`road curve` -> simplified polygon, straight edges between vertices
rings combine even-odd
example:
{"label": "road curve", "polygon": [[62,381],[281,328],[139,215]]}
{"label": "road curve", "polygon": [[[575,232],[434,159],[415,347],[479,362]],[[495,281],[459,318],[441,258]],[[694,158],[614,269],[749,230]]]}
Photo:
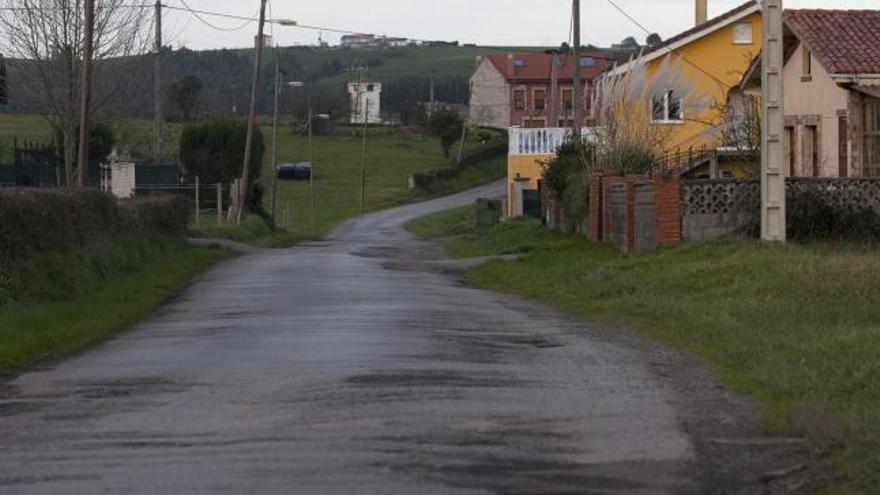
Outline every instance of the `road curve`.
{"label": "road curve", "polygon": [[450,197],[381,212],[346,223],[321,242],[286,250],[255,252],[210,269],[182,296],[138,327],[78,357],[24,374],[0,387],[0,492],[7,494],[79,493],[174,494],[567,494],[582,493],[615,494],[703,493],[706,476],[693,437],[684,431],[682,400],[648,362],[642,352],[544,308],[507,296],[466,287],[435,262],[443,258],[438,246],[413,239],[402,227],[411,218],[503,192],[502,183]]}

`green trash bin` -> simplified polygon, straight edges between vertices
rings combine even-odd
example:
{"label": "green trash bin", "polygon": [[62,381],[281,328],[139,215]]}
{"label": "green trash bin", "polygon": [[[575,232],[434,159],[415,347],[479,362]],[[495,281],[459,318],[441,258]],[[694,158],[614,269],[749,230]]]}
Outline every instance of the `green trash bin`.
{"label": "green trash bin", "polygon": [[502,213],[503,203],[499,200],[493,200],[481,198],[476,201],[476,230],[481,235],[486,235],[489,231],[500,223],[503,212]]}

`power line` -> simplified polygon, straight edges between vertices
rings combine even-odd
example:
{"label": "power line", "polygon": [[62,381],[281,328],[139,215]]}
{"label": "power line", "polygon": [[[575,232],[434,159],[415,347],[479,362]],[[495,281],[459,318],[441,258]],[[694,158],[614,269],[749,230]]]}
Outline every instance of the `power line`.
{"label": "power line", "polygon": [[176,10],[185,10],[198,20],[207,26],[213,29],[224,32],[232,32],[241,30],[247,27],[252,22],[258,21],[254,18],[250,18],[240,17],[240,19],[246,19],[244,23],[238,26],[231,28],[224,28],[210,22],[201,16],[204,15],[212,15],[226,17],[234,17],[220,14],[215,14],[199,11],[194,9],[187,4],[186,0],[180,0],[185,9],[181,9],[170,5],[163,5],[167,8]]}

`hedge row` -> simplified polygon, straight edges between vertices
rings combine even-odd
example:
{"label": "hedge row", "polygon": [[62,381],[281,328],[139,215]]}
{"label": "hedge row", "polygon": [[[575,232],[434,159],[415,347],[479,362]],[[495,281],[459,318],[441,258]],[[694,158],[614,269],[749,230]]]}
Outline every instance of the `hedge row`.
{"label": "hedge row", "polygon": [[506,156],[508,152],[508,143],[506,141],[493,144],[472,151],[462,156],[461,162],[453,165],[449,168],[417,173],[413,175],[413,184],[416,188],[424,190],[430,190],[435,184],[456,178],[462,171],[466,169],[495,158]]}
{"label": "hedge row", "polygon": [[104,239],[119,234],[141,231],[175,235],[182,235],[187,227],[189,216],[189,205],[184,198],[173,196],[148,198],[119,202],[110,195],[93,190],[81,189],[0,189],[0,268],[40,253],[52,251],[65,251],[83,247],[98,239]]}

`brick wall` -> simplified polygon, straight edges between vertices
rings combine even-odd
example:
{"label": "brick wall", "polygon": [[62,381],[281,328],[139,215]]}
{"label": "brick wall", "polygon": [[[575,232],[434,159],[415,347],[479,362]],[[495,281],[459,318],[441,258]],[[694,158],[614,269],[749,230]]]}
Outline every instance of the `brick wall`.
{"label": "brick wall", "polygon": [[[650,237],[646,245],[674,245],[680,243],[682,239],[680,180],[676,174],[666,177],[659,173],[651,176],[643,175],[613,176],[605,175],[601,172],[594,172],[590,182],[590,215],[589,238],[594,241],[614,242],[625,252],[632,252],[636,250],[638,235]],[[647,185],[653,189],[653,204],[641,206],[652,210],[644,212],[647,219],[653,216],[653,220],[637,229],[636,189]]]}

